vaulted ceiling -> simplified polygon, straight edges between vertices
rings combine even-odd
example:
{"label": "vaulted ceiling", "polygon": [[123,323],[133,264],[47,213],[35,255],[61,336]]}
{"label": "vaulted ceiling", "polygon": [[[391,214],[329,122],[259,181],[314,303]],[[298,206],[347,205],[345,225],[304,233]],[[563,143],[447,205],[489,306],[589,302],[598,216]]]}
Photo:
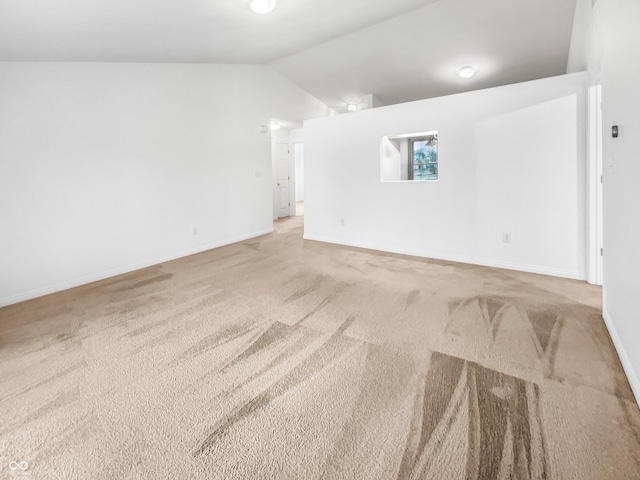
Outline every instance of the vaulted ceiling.
{"label": "vaulted ceiling", "polygon": [[[253,14],[245,0],[0,0],[0,61],[147,62],[184,63],[247,63],[270,64],[283,75],[332,107],[339,109],[349,103],[359,103],[364,96],[374,94],[384,105],[556,75],[565,72],[576,0],[279,0],[275,11],[267,15]],[[456,74],[457,69],[467,63],[479,68],[476,76],[463,82]]]}

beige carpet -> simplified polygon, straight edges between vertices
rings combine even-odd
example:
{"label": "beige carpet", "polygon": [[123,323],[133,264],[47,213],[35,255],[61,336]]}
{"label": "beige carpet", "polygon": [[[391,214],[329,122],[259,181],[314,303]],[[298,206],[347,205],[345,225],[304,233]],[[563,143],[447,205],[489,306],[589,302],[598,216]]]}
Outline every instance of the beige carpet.
{"label": "beige carpet", "polygon": [[0,310],[0,478],[65,479],[446,479],[640,479],[640,414],[600,315],[601,290],[586,283],[509,271],[373,252],[302,240],[302,217],[280,220],[272,234]]}

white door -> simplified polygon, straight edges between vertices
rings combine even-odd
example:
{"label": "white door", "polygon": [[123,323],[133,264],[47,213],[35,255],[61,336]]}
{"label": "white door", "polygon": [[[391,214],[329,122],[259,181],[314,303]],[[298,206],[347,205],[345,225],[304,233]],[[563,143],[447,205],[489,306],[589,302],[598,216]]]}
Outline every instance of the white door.
{"label": "white door", "polygon": [[294,146],[294,154],[295,176],[294,174],[295,182],[295,202],[303,202],[304,200],[304,144],[300,143],[296,143]]}
{"label": "white door", "polygon": [[281,218],[290,216],[290,202],[289,185],[290,181],[289,166],[289,148],[288,144],[278,143],[276,149],[276,177],[277,185],[278,207],[278,218]]}

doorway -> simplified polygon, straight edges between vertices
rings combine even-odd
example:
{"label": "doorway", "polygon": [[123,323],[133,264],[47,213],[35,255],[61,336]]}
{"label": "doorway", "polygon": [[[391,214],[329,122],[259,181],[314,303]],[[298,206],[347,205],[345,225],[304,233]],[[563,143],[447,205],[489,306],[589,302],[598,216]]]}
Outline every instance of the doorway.
{"label": "doorway", "polygon": [[272,178],[273,184],[273,219],[275,220],[297,215],[296,210],[296,187],[300,185],[296,178],[296,168],[294,160],[294,153],[298,144],[298,151],[303,141],[302,136],[302,124],[292,121],[288,121],[271,118],[271,125]]}

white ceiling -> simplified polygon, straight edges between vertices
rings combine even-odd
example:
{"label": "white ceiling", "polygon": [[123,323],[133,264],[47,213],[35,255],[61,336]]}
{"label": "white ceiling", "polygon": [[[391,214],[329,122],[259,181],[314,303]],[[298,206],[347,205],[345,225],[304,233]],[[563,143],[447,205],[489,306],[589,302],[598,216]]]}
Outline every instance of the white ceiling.
{"label": "white ceiling", "polygon": [[[330,106],[338,107],[347,103],[355,103],[366,94],[374,94],[385,105],[536,79],[565,73],[566,69],[576,0],[440,0],[417,10],[302,51],[272,63],[275,69]],[[457,76],[458,67],[469,64],[478,66],[476,77],[464,80]]]}
{"label": "white ceiling", "polygon": [[[561,74],[565,71],[576,0],[279,0],[276,10],[268,15],[256,15],[249,8],[246,0],[0,0],[0,61],[72,61],[214,63],[271,63],[275,69],[327,104],[338,107],[347,103],[359,103],[364,95],[373,94],[387,104]],[[465,83],[454,75],[454,69],[465,63],[478,64],[479,74]]]}
{"label": "white ceiling", "polygon": [[266,63],[431,3],[427,0],[279,0],[276,10],[268,15],[257,15],[250,10],[247,0],[0,0],[0,61],[93,61],[191,63]]}

